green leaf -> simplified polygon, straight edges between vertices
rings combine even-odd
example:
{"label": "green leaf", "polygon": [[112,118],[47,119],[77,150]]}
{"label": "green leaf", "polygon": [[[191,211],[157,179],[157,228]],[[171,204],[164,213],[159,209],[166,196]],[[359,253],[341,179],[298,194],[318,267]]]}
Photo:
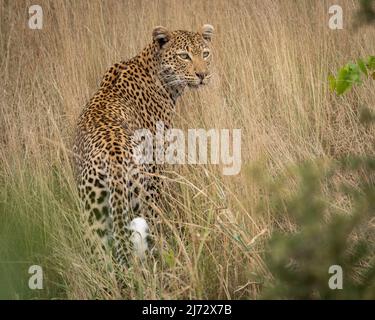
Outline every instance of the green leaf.
{"label": "green leaf", "polygon": [[359,66],[356,64],[350,63],[349,65],[348,63],[349,74],[348,72],[349,81],[351,81],[353,83],[361,83],[361,79],[360,75],[361,71]]}
{"label": "green leaf", "polygon": [[336,90],[337,94],[341,95],[342,94],[351,86],[350,75],[349,68],[347,67],[343,67],[339,72],[336,82]]}
{"label": "green leaf", "polygon": [[329,83],[329,87],[331,92],[334,92],[336,88],[336,81],[335,77],[331,74],[330,73],[328,77]]}
{"label": "green leaf", "polygon": [[328,76],[329,83],[331,91],[336,91],[337,95],[341,95],[349,89],[355,84],[362,84],[361,73],[365,74],[368,78],[369,74],[375,79],[375,73],[371,72],[375,69],[375,56],[370,56],[365,59],[365,61],[362,59],[358,59],[356,63],[350,62],[340,69],[336,79],[331,75]]}
{"label": "green leaf", "polygon": [[368,69],[371,70],[375,70],[375,56],[370,56],[369,55],[368,60],[366,64]]}
{"label": "green leaf", "polygon": [[359,59],[358,58],[357,63],[362,73],[364,73],[366,76],[367,78],[368,74],[365,62],[361,59]]}

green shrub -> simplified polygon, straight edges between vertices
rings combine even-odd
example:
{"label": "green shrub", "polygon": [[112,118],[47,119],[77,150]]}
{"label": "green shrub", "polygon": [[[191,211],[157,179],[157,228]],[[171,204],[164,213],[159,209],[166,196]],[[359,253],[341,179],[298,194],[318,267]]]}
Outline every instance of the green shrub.
{"label": "green shrub", "polygon": [[[290,233],[276,230],[269,241],[266,259],[268,267],[274,278],[271,285],[265,288],[263,298],[314,299],[375,299],[375,244],[373,220],[375,215],[375,186],[372,182],[375,168],[375,158],[354,157],[342,159],[328,169],[315,163],[306,163],[299,168],[300,181],[298,185],[298,191],[290,197],[284,195],[280,192],[274,195],[273,211],[279,215],[287,215],[294,222],[296,230]],[[329,192],[336,193],[341,190],[341,196],[350,199],[351,213],[343,213],[330,202],[329,196],[323,194],[323,187],[330,188]],[[337,172],[344,173],[349,171],[365,178],[356,186],[345,184],[335,187],[330,181]],[[338,265],[342,267],[343,273],[343,289],[331,290],[328,284],[330,278],[329,269],[333,265]]]}

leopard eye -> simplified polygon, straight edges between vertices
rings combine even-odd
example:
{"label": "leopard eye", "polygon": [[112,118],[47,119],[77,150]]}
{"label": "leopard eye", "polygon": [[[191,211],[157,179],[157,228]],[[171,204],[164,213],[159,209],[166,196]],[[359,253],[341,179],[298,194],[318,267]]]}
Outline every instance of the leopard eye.
{"label": "leopard eye", "polygon": [[178,55],[181,59],[186,60],[190,60],[190,57],[188,53],[179,53]]}
{"label": "leopard eye", "polygon": [[210,54],[210,52],[208,51],[204,51],[203,54],[203,58],[207,58]]}

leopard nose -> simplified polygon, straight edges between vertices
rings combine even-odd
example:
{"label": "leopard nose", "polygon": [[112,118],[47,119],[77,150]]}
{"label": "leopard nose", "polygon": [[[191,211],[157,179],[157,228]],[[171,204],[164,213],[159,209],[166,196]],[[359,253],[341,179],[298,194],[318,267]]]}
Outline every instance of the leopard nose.
{"label": "leopard nose", "polygon": [[199,79],[200,77],[201,82],[207,75],[207,73],[205,72],[196,72],[196,75]]}

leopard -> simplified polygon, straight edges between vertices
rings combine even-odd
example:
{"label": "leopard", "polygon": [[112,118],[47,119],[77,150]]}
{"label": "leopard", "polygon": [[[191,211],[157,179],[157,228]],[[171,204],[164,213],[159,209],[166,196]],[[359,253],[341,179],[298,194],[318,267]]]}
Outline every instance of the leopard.
{"label": "leopard", "polygon": [[208,84],[212,75],[211,71],[213,26],[206,23],[197,31],[176,30],[172,31],[162,26],[156,26],[152,32],[152,40],[142,51],[132,58],[115,63],[105,73],[96,92],[81,111],[76,128],[75,140],[73,148],[75,169],[79,197],[83,208],[83,221],[86,232],[85,240],[90,242],[92,251],[101,250],[112,252],[117,262],[125,265],[133,255],[143,260],[150,247],[150,230],[149,221],[156,218],[158,214],[155,208],[161,200],[161,190],[163,186],[161,175],[164,165],[155,163],[141,163],[135,160],[134,154],[139,142],[135,137],[138,130],[146,129],[155,134],[158,123],[163,123],[165,129],[172,128],[176,112],[176,103],[186,88],[196,89]]}

